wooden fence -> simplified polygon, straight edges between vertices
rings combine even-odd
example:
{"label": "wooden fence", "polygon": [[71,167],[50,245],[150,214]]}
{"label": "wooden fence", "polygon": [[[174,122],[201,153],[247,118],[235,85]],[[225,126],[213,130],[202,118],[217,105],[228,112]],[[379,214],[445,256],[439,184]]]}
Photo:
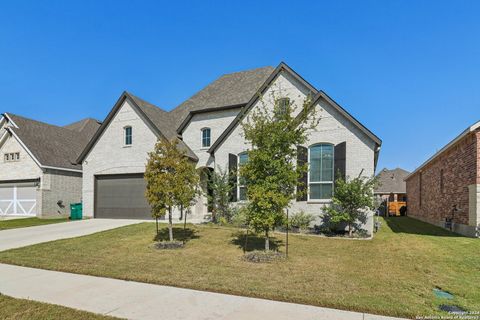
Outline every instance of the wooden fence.
{"label": "wooden fence", "polygon": [[406,202],[402,202],[398,201],[396,202],[388,202],[388,215],[393,216],[400,216],[400,209],[402,206],[406,206],[407,204]]}

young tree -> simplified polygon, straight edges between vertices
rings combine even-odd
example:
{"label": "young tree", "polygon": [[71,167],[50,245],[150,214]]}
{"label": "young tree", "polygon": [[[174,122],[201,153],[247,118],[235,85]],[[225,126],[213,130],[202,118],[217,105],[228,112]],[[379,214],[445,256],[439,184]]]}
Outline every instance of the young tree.
{"label": "young tree", "polygon": [[232,189],[232,186],[229,182],[230,176],[228,170],[222,170],[219,166],[217,170],[212,172],[210,176],[210,181],[211,194],[208,194],[208,200],[212,207],[212,220],[215,224],[218,218],[222,217],[229,221],[231,220],[232,210],[230,204],[230,193]]}
{"label": "young tree", "polygon": [[351,238],[354,228],[358,230],[358,222],[366,222],[367,214],[367,210],[373,210],[375,206],[373,191],[376,184],[376,178],[368,178],[359,176],[359,177],[347,181],[341,178],[338,178],[335,183],[335,192],[333,198],[333,205],[325,210],[331,222],[335,224],[344,222],[347,223],[349,235]]}
{"label": "young tree", "polygon": [[307,142],[308,130],[319,122],[315,118],[316,113],[311,106],[311,98],[306,98],[300,111],[289,99],[279,99],[272,95],[273,111],[262,99],[258,108],[254,110],[242,125],[246,141],[250,143],[252,148],[248,152],[248,161],[240,167],[240,178],[246,183],[248,200],[247,209],[247,224],[257,232],[265,232],[265,250],[269,251],[269,232],[284,221],[284,211],[295,197],[295,190],[299,178],[307,169],[306,165],[296,166],[297,152],[297,146]]}
{"label": "young tree", "polygon": [[169,240],[173,242],[173,234],[172,211],[174,207],[183,208],[187,208],[194,203],[196,194],[198,189],[199,178],[195,167],[195,163],[186,157],[185,153],[177,148],[177,140],[168,141],[164,139],[159,139],[155,146],[154,151],[149,153],[149,158],[146,168],[145,177],[147,184],[146,197],[152,209],[152,213],[153,217],[158,218],[164,216],[168,213],[169,221]]}

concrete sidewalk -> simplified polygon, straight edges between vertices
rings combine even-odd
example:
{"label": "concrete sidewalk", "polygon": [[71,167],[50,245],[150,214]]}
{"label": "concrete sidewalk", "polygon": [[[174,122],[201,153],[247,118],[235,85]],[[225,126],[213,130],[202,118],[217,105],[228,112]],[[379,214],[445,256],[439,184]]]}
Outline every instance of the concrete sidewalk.
{"label": "concrete sidewalk", "polygon": [[58,223],[46,225],[4,230],[0,231],[0,251],[56,240],[87,235],[128,225],[144,222],[140,220],[114,219],[85,219],[87,220],[74,221]]}
{"label": "concrete sidewalk", "polygon": [[0,293],[17,298],[22,298],[55,304],[95,313],[130,319],[156,319],[179,320],[217,319],[240,320],[270,319],[285,320],[323,320],[365,320],[396,319],[381,316],[303,305],[199,291],[113,279],[66,273],[0,264]]}

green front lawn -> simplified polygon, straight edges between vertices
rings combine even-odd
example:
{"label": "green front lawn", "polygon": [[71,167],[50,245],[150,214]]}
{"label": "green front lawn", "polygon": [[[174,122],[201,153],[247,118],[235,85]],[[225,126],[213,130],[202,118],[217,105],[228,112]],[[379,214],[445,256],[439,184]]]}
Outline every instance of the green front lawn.
{"label": "green front lawn", "polygon": [[8,220],[0,220],[0,230],[12,229],[19,228],[35,226],[50,224],[59,223],[68,221],[68,219],[66,218],[38,219],[40,218],[33,217],[31,218],[23,218]]}
{"label": "green front lawn", "polygon": [[29,300],[19,299],[14,298],[0,294],[0,319],[9,320],[7,319],[16,320],[26,320],[43,319],[41,320],[51,319],[88,320],[86,319],[99,320],[116,319],[118,318],[109,317],[86,312],[51,304],[37,302]]}
{"label": "green front lawn", "polygon": [[[456,297],[451,303],[472,311],[480,310],[480,240],[460,237],[438,228],[406,217],[385,219],[380,231],[373,240],[359,240],[337,239],[295,235],[290,237],[290,259],[269,264],[254,264],[242,260],[243,233],[236,229],[204,225],[190,226],[186,249],[161,251],[151,248],[155,228],[153,223],[139,224],[77,238],[57,241],[1,252],[0,262],[41,268],[160,284],[329,307],[387,315],[411,317],[438,313],[438,305],[443,302],[434,296],[432,289],[438,287],[453,293]],[[264,239],[249,238],[249,249],[262,248]],[[277,234],[275,245],[284,252],[284,235]],[[181,235],[181,229],[175,229],[177,237]]]}

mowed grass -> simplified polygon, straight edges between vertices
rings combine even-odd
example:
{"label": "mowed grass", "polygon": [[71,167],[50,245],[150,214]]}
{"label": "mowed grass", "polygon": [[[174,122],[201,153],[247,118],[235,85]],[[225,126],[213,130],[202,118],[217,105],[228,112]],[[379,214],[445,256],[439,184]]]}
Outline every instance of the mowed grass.
{"label": "mowed grass", "polygon": [[[138,224],[83,237],[58,241],[7,251],[0,253],[0,262],[33,267],[130,280],[299,303],[386,315],[410,317],[437,314],[439,303],[453,304],[471,311],[480,311],[480,240],[460,237],[436,227],[406,217],[385,219],[381,228],[373,240],[354,240],[295,235],[290,236],[289,260],[266,264],[254,264],[242,260],[244,239],[243,233],[237,229],[205,225],[189,226],[188,241],[184,250],[156,250],[151,247],[154,238],[155,226],[151,223]],[[443,301],[435,297],[432,291],[436,286],[455,295],[455,300]],[[248,250],[262,247],[263,239],[250,236]],[[277,233],[275,243],[280,251],[285,251],[285,236]],[[182,228],[175,228],[177,238],[182,235]]]}
{"label": "mowed grass", "polygon": [[7,220],[0,220],[0,230],[12,229],[19,228],[35,226],[50,224],[65,222],[69,221],[68,220],[67,218],[57,218],[45,219],[41,219],[34,217],[30,218],[23,218]]}
{"label": "mowed grass", "polygon": [[55,305],[37,302],[29,300],[19,299],[14,298],[0,294],[0,319],[9,320],[7,319],[16,320],[34,320],[38,319],[47,320],[67,319],[72,320],[99,320],[116,319],[118,318],[109,317],[95,314]]}

